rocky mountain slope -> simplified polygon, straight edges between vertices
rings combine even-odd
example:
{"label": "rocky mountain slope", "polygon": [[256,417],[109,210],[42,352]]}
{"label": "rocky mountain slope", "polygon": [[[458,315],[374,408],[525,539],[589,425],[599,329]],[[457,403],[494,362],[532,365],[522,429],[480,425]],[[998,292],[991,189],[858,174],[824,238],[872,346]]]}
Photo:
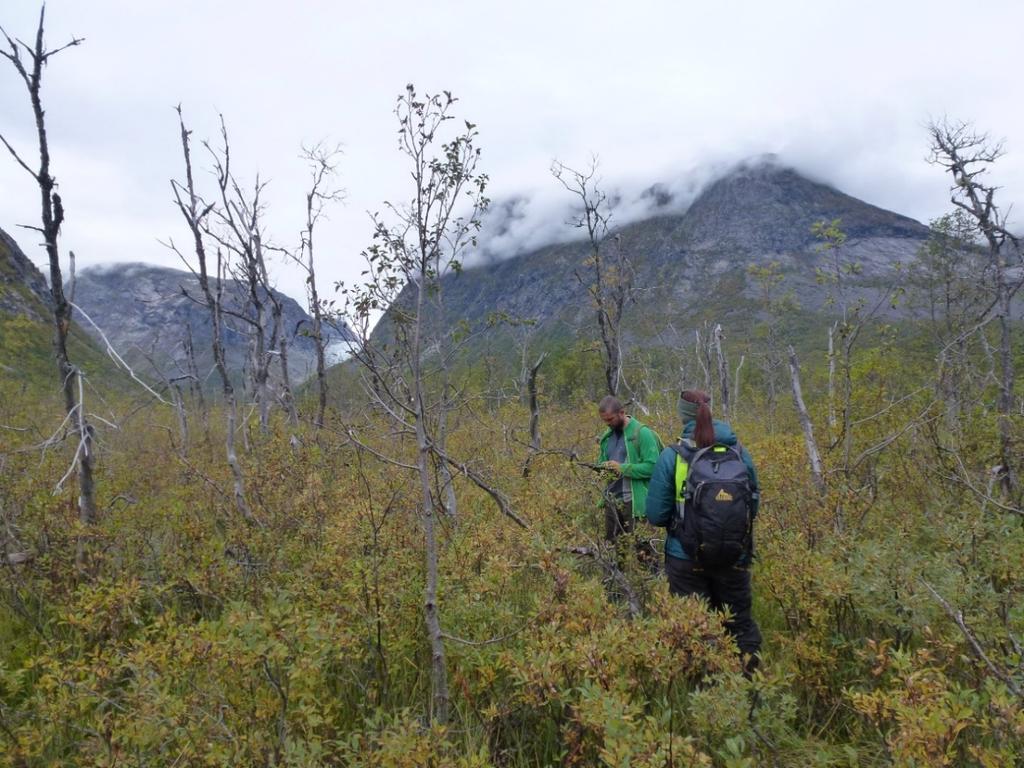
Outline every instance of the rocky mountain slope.
{"label": "rocky mountain slope", "polygon": [[25,255],[12,237],[0,228],[0,315],[11,317],[18,315],[44,322],[50,318],[49,312],[50,300],[47,280],[39,270]]}
{"label": "rocky mountain slope", "polygon": [[[862,273],[856,278],[865,292],[889,279],[896,263],[911,261],[928,234],[928,228],[910,218],[873,206],[769,160],[740,165],[705,188],[684,212],[673,212],[668,198],[646,218],[623,226],[612,232],[631,257],[639,290],[637,304],[628,311],[627,342],[652,344],[669,324],[691,327],[696,320],[711,319],[737,331],[748,327],[756,313],[758,284],[748,276],[748,266],[778,262],[783,275],[782,291],[791,290],[805,312],[815,313],[827,302],[827,291],[816,278],[816,269],[827,263],[810,228],[817,221],[839,219],[848,239],[843,249],[843,258],[858,263]],[[445,305],[450,318],[463,318],[473,323],[497,311],[537,321],[542,336],[567,338],[593,326],[591,303],[575,274],[589,254],[586,242],[578,241],[550,245],[513,257],[472,266],[444,279]],[[379,332],[387,333],[386,319]]]}
{"label": "rocky mountain slope", "polygon": [[[53,317],[47,280],[8,233],[0,229],[0,383],[16,382],[18,387],[29,386],[41,392],[54,393],[57,389],[57,370],[53,350]],[[88,377],[110,383],[118,381],[112,364],[92,338],[73,324],[68,343],[70,358]]]}
{"label": "rocky mountain slope", "polygon": [[[138,263],[122,263],[81,270],[77,279],[76,302],[102,329],[119,352],[146,371],[150,358],[169,376],[182,374],[185,366],[185,344],[190,332],[197,364],[202,376],[210,371],[213,364],[211,348],[212,330],[207,310],[194,300],[202,296],[197,279],[190,272]],[[309,335],[310,317],[294,299],[278,292],[284,306],[284,324],[289,342],[289,368],[294,384],[315,373],[315,344]],[[246,365],[250,337],[243,322],[227,317],[225,338],[228,366],[235,373],[240,373]],[[229,279],[224,285],[225,305],[229,311],[242,312],[244,305],[244,291],[241,284]],[[342,329],[328,328],[330,349],[336,354],[346,340]]]}

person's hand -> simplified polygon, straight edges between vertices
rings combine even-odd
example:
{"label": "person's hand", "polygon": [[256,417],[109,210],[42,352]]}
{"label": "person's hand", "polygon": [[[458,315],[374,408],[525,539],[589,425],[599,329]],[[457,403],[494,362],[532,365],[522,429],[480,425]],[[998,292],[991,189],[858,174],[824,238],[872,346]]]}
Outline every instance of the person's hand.
{"label": "person's hand", "polygon": [[621,474],[621,465],[618,461],[610,460],[603,464],[604,467],[613,471]]}

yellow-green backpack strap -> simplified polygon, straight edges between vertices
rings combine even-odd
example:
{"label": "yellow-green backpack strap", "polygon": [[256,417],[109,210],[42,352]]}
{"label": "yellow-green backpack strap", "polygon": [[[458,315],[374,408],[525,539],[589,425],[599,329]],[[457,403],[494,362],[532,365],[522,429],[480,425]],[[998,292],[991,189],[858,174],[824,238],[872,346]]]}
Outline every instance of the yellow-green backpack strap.
{"label": "yellow-green backpack strap", "polygon": [[675,497],[677,501],[682,500],[685,486],[685,482],[688,472],[688,463],[676,452],[675,477]]}

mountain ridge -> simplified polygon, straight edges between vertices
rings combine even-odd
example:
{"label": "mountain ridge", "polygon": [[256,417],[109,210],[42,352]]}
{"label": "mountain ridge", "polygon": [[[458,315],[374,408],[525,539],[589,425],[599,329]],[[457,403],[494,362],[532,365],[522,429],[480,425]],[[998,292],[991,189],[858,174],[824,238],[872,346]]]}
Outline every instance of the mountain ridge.
{"label": "mountain ridge", "polygon": [[[46,277],[25,254],[11,235],[0,228],[0,383],[7,381],[15,382],[19,388],[28,386],[34,392],[51,397],[57,380],[57,367],[53,348],[54,322],[52,299]],[[83,328],[74,316],[67,343],[71,361],[88,376],[115,387],[120,385],[113,364],[93,338]]]}
{"label": "mountain ridge", "polygon": [[[212,327],[207,309],[197,299],[202,296],[197,277],[188,271],[138,262],[123,262],[114,264],[92,266],[80,271],[76,280],[77,302],[104,331],[112,343],[128,361],[144,365],[150,361],[179,375],[187,369],[185,346],[190,336],[197,365],[204,376],[212,367]],[[289,296],[275,290],[275,295],[282,301],[284,331],[288,340],[289,372],[295,385],[315,372],[315,343],[308,332],[311,320],[305,309]],[[228,369],[239,376],[247,365],[248,339],[245,323],[225,315],[224,337]],[[224,280],[225,308],[236,313],[244,311],[247,290],[238,280]],[[346,341],[345,330],[331,327],[326,329],[329,348]]]}
{"label": "mountain ridge", "polygon": [[[913,258],[930,231],[924,224],[850,196],[828,184],[811,179],[788,166],[764,162],[740,164],[705,187],[684,211],[658,214],[615,227],[609,232],[630,255],[640,293],[641,308],[631,308],[625,326],[635,340],[643,325],[635,316],[653,307],[667,319],[689,321],[704,313],[701,303],[710,296],[725,302],[715,318],[725,323],[736,309],[742,310],[738,320],[749,320],[749,306],[756,298],[756,287],[748,283],[747,267],[777,262],[784,278],[781,289],[791,291],[804,308],[820,311],[828,300],[814,270],[825,263],[811,228],[815,222],[839,219],[847,237],[843,255],[862,266],[861,287],[886,278],[897,265]],[[583,284],[576,277],[590,251],[586,239],[549,244],[520,254],[470,265],[442,279],[448,317],[476,321],[495,311],[534,321],[540,326],[589,327],[592,309]],[[379,332],[388,333],[386,319]]]}
{"label": "mountain ridge", "polygon": [[0,313],[12,315],[23,315],[42,321],[49,319],[50,295],[47,281],[44,275],[24,253],[14,238],[0,228]]}

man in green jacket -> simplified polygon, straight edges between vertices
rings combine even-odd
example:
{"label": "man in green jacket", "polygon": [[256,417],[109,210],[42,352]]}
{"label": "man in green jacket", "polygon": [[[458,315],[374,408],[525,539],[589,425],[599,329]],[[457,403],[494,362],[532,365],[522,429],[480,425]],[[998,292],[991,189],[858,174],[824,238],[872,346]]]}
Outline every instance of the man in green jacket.
{"label": "man in green jacket", "polygon": [[[661,443],[655,432],[626,413],[620,399],[609,395],[599,402],[599,416],[608,428],[600,439],[599,464],[614,473],[614,477],[604,491],[605,539],[612,543],[624,533],[633,533],[638,519],[645,520],[645,507],[649,481],[661,451]],[[641,561],[650,561],[649,555],[653,555],[653,563],[657,562],[656,549],[649,553],[650,542],[640,542],[638,546]]]}

